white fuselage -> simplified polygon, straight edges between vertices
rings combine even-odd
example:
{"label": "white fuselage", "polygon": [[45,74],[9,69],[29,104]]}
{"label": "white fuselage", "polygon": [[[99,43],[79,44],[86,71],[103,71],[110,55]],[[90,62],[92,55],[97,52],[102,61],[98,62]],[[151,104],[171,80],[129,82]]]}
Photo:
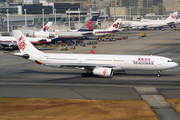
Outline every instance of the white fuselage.
{"label": "white fuselage", "polygon": [[[86,35],[89,36],[103,36],[113,33],[113,31],[112,30],[104,29],[97,29],[93,30],[91,35]],[[79,32],[74,30],[74,32],[72,29],[71,32],[75,35],[73,36],[77,36],[79,33],[81,38],[82,37],[83,37],[82,33],[83,34],[88,32]],[[66,32],[69,34],[66,34],[70,36],[71,35],[70,32]],[[66,35],[65,33],[64,35]]]}
{"label": "white fuselage", "polygon": [[[7,36],[0,36],[0,45],[5,46],[17,46],[17,43],[15,37]],[[50,39],[37,37],[27,37],[28,40],[33,44],[40,44],[49,43],[52,41]]]}
{"label": "white fuselage", "polygon": [[153,22],[155,21],[144,22],[130,21],[122,21],[121,24],[122,26],[127,27],[140,27],[153,28],[165,26],[167,26],[169,22],[163,22],[165,21],[161,22]]}
{"label": "white fuselage", "polygon": [[44,64],[45,65],[47,65],[55,67],[61,67],[61,65],[72,67],[72,66],[81,67],[84,65],[86,66],[95,67],[99,66],[100,67],[110,67],[114,70],[162,70],[169,69],[178,65],[169,58],[159,56],[155,56],[137,55],[110,55],[84,54],[58,54],[42,53],[39,57],[39,59],[37,59],[37,55],[33,57],[33,52],[32,55],[30,53],[30,57],[29,59],[33,61],[36,60],[37,60]]}
{"label": "white fuselage", "polygon": [[97,30],[93,30],[93,36],[103,36],[113,33],[113,31],[112,30],[104,29],[95,29]]}

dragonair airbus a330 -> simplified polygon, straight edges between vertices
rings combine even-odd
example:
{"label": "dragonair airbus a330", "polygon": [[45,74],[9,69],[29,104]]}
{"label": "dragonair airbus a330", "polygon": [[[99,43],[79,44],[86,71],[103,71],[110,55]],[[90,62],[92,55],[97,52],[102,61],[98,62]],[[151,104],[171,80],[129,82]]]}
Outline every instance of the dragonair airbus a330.
{"label": "dragonair airbus a330", "polygon": [[26,38],[21,32],[22,31],[14,30],[13,33],[17,41],[20,51],[20,53],[16,53],[14,54],[20,56],[37,63],[37,64],[55,67],[64,68],[62,67],[69,68],[76,68],[86,70],[86,71],[87,72],[82,74],[83,77],[95,75],[107,77],[109,77],[113,76],[113,72],[115,71],[126,70],[150,70],[159,71],[158,74],[159,78],[161,76],[160,71],[170,69],[177,66],[178,65],[177,63],[172,61],[172,59],[165,57],[159,56],[139,55],[118,55],[98,54],[64,54],[48,53],[44,53],[36,49]]}

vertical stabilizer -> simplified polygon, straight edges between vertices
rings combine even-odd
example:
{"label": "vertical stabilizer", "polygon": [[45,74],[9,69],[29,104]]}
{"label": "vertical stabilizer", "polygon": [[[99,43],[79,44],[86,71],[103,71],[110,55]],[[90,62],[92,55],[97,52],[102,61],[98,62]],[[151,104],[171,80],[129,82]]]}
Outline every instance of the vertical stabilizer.
{"label": "vertical stabilizer", "polygon": [[105,30],[113,31],[114,30],[118,30],[120,25],[121,19],[117,19],[110,27]]}
{"label": "vertical stabilizer", "polygon": [[48,32],[50,27],[52,26],[53,22],[48,22],[41,30],[41,32]]}
{"label": "vertical stabilizer", "polygon": [[171,14],[170,15],[166,20],[167,21],[172,21],[176,20],[176,19],[178,12],[175,12]]}
{"label": "vertical stabilizer", "polygon": [[78,31],[82,32],[85,31],[93,31],[94,27],[95,28],[98,17],[96,16],[97,17],[93,17],[89,20],[91,21],[89,21],[81,27]]}
{"label": "vertical stabilizer", "polygon": [[42,53],[42,52],[38,50],[31,44],[29,40],[26,39],[26,38],[21,31],[17,30],[13,30],[13,33],[18,45],[19,49],[21,53],[31,53],[35,54]]}

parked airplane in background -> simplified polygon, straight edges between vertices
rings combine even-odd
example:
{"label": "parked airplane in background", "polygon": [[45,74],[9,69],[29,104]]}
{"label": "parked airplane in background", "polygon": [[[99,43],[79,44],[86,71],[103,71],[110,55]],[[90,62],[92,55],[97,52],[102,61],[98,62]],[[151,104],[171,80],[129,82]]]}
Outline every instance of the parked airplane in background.
{"label": "parked airplane in background", "polygon": [[129,27],[133,29],[137,29],[152,28],[157,28],[164,29],[165,26],[174,26],[176,17],[178,12],[174,12],[173,14],[169,16],[167,20],[164,20],[157,22],[159,20],[153,21],[154,20],[150,21],[152,20],[147,20],[143,22],[143,19],[141,22],[133,21],[122,21],[121,24],[122,27]]}
{"label": "parked airplane in background", "polygon": [[60,31],[54,30],[56,31],[50,34],[54,34],[55,36],[55,33],[58,37],[55,39],[53,40],[57,41],[61,41],[65,40],[63,41],[77,39],[86,37],[93,34],[92,32],[95,27],[98,17],[95,16],[91,18],[90,21],[89,21],[85,24],[78,30],[72,30],[64,31]]}
{"label": "parked airplane in background", "polygon": [[96,36],[102,36],[109,35],[107,34],[118,32],[122,30],[119,30],[119,26],[120,26],[121,19],[117,19],[109,28],[105,29],[97,29],[93,30],[93,35]]}
{"label": "parked airplane in background", "polygon": [[[4,36],[0,36],[0,45],[4,47],[4,48],[8,47],[13,49],[18,47],[15,37]],[[26,37],[28,41],[29,40],[33,45],[38,45],[50,43],[51,41],[51,39],[36,37],[38,38],[34,37]]]}
{"label": "parked airplane in background", "polygon": [[[46,44],[51,42],[51,39],[49,39],[50,36],[54,36],[52,35],[49,33],[48,34],[49,27],[51,27],[53,23],[54,22],[48,22],[42,29],[41,31],[37,31],[33,33],[35,34],[31,35],[34,37],[27,37],[28,41],[29,39],[30,41],[33,45],[37,45]],[[12,49],[17,48],[17,43],[15,38],[10,36],[0,36],[0,45],[4,47],[4,48],[7,47],[11,47]]]}
{"label": "parked airplane in background", "polygon": [[22,33],[21,31],[15,30],[13,33],[17,41],[20,51],[20,53],[16,53],[14,54],[20,56],[37,63],[37,64],[49,66],[53,67],[66,68],[74,68],[86,70],[86,71],[87,72],[82,74],[83,77],[95,75],[106,77],[110,77],[113,76],[113,72],[115,71],[124,70],[152,70],[159,71],[158,74],[159,78],[161,76],[160,71],[163,70],[170,69],[177,66],[178,65],[177,63],[172,61],[172,59],[164,57],[159,56],[139,55],[117,55],[97,54],[64,54],[48,53],[44,53],[36,49]]}
{"label": "parked airplane in background", "polygon": [[177,24],[179,24],[180,21],[178,20],[176,20],[178,13],[179,12],[175,12],[171,14],[170,15],[167,19],[163,20],[153,20],[145,19],[141,19],[140,22],[150,22],[163,23],[161,22],[166,23],[170,26],[173,26]]}
{"label": "parked airplane in background", "polygon": [[53,22],[49,22],[40,30],[42,31],[37,31],[33,32],[33,35],[31,35],[37,37],[50,38],[54,38],[54,37],[53,33],[49,32],[49,28],[52,26]]}
{"label": "parked airplane in background", "polygon": [[162,22],[166,21],[173,22],[176,20],[178,12],[173,12],[175,13],[170,14],[170,16],[164,20],[154,20],[146,19],[142,19],[139,21],[144,22],[153,22],[151,21],[158,22]]}
{"label": "parked airplane in background", "polygon": [[[93,31],[93,35],[90,36],[103,36],[107,35],[111,33],[119,32],[119,31],[123,31],[123,29],[121,30],[119,28],[121,19],[117,19],[109,28],[105,29],[92,29],[94,28],[89,29],[88,27],[83,27],[80,29],[75,31],[81,31],[79,32],[88,31],[90,30]],[[73,31],[75,30],[70,30]]]}

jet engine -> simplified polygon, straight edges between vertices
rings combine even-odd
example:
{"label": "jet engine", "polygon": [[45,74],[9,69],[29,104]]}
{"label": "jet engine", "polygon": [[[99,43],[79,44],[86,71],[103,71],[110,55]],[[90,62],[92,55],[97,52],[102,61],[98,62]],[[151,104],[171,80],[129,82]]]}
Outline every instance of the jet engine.
{"label": "jet engine", "polygon": [[54,38],[54,35],[46,32],[34,32],[33,36],[38,37],[50,38]]}
{"label": "jet engine", "polygon": [[97,67],[92,71],[94,75],[96,75],[106,77],[111,77],[113,74],[113,70],[114,69],[110,68]]}

